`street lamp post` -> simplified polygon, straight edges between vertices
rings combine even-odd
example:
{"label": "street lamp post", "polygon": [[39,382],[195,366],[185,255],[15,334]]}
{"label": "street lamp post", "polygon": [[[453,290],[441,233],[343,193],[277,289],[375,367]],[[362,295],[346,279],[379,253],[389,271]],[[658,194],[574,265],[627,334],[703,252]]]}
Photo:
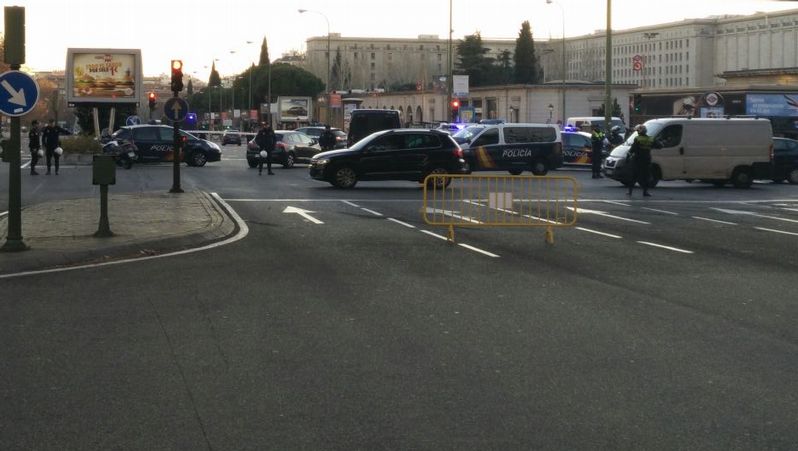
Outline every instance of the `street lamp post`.
{"label": "street lamp post", "polygon": [[612,75],[612,39],[611,16],[611,0],[607,0],[606,21],[606,38],[605,71],[605,132],[609,132],[612,114],[612,95],[611,91]]}
{"label": "street lamp post", "polygon": [[561,80],[562,102],[561,114],[562,116],[562,124],[565,125],[566,117],[566,48],[565,25],[564,9],[560,3],[556,3],[551,0],[546,0],[546,4],[555,4],[561,9],[562,27],[562,49],[561,53],[562,58],[561,67]]}
{"label": "street lamp post", "polygon": [[307,12],[315,13],[321,15],[325,19],[327,26],[327,78],[325,84],[325,91],[327,99],[327,123],[330,124],[330,119],[331,111],[329,99],[329,86],[331,79],[331,67],[330,60],[331,62],[330,29],[330,23],[328,17],[324,14],[318,11],[313,10],[301,9],[297,9],[300,14]]}

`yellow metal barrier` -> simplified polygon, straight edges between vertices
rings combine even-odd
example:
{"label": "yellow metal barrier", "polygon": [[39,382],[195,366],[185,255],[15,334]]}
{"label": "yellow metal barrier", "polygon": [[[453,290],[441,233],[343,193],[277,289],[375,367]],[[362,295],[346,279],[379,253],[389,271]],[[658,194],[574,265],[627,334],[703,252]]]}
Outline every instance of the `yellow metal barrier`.
{"label": "yellow metal barrier", "polygon": [[544,227],[546,243],[554,243],[553,232],[554,227],[567,227],[576,225],[578,188],[576,180],[571,177],[549,176],[477,175],[431,174],[424,179],[423,220],[430,225],[448,227],[448,240],[454,243],[454,227]]}

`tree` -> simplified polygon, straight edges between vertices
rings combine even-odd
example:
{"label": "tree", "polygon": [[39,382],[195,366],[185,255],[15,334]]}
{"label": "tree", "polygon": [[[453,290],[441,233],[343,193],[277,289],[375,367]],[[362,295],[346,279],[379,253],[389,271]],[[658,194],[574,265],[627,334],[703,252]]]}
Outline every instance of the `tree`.
{"label": "tree", "polygon": [[539,62],[535,54],[534,43],[530,25],[528,21],[524,21],[516,41],[516,46],[513,58],[515,64],[514,73],[514,83],[535,84],[540,83],[542,73],[539,66]]}
{"label": "tree", "polygon": [[503,84],[508,84],[512,82],[513,78],[513,66],[512,62],[513,58],[512,53],[508,50],[503,50],[500,54],[497,60],[499,71],[499,81]]}
{"label": "tree", "polygon": [[490,51],[483,45],[480,33],[476,32],[475,34],[468,36],[457,44],[457,52],[459,56],[457,63],[457,70],[462,74],[469,75],[469,83],[473,86],[483,86],[489,83],[492,66],[492,59],[485,55]]}
{"label": "tree", "polygon": [[221,79],[219,74],[215,67],[215,60],[212,64],[212,66],[209,78],[208,85],[209,86],[213,87],[214,86],[221,86]]}
{"label": "tree", "polygon": [[186,89],[187,95],[189,96],[193,95],[194,92],[193,85],[191,78],[189,78]]}
{"label": "tree", "polygon": [[268,50],[268,46],[266,37],[264,37],[262,42],[259,61],[258,66],[266,66],[270,64],[270,60]]}
{"label": "tree", "polygon": [[[622,113],[621,108],[616,97],[613,100],[612,117],[620,117]],[[604,116],[605,114],[605,105],[606,104],[602,103],[597,112],[598,117],[599,116]]]}

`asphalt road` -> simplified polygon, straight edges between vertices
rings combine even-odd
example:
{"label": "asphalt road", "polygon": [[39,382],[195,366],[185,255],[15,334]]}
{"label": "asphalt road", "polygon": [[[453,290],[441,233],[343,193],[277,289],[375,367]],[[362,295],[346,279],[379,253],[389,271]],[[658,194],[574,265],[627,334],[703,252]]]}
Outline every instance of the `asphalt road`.
{"label": "asphalt road", "polygon": [[[798,187],[759,183],[747,191],[667,181],[653,191],[654,197],[628,199],[619,183],[590,179],[588,171],[563,171],[580,182],[579,228],[556,230],[554,245],[545,244],[543,230],[475,228],[457,231],[457,246],[444,241],[445,232],[422,223],[419,185],[407,182],[370,182],[344,192],[308,178],[306,168],[276,169],[271,177],[246,168],[242,147],[226,146],[224,161],[201,168],[183,168],[183,188],[218,192],[248,224],[249,236],[233,244],[198,254],[0,282],[0,363],[0,448],[5,449],[590,449],[795,449],[798,445],[798,345],[795,273],[798,266]],[[24,202],[95,194],[88,168],[65,168],[60,176],[24,177]],[[170,189],[171,165],[121,170],[111,192]],[[0,212],[7,201],[7,187],[2,186]],[[288,208],[303,208],[311,220]]]}

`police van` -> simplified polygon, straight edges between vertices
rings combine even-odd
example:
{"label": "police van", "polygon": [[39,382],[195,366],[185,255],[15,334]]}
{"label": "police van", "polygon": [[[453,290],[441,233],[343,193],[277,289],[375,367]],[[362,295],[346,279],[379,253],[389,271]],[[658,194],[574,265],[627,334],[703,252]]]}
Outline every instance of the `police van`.
{"label": "police van", "polygon": [[[771,123],[768,119],[736,118],[721,119],[663,118],[646,121],[647,135],[653,138],[651,177],[648,186],[655,186],[659,180],[698,180],[710,182],[718,186],[729,183],[739,188],[750,187],[754,179],[765,179],[770,178],[773,149]],[[603,162],[602,173],[628,186],[633,183],[627,162],[627,155],[636,136],[636,131],[624,144],[616,147]]]}
{"label": "police van", "polygon": [[549,171],[561,167],[563,163],[562,140],[559,128],[552,124],[516,123],[505,123],[501,124],[473,124],[461,130],[453,136],[463,150],[465,160],[469,165],[471,171],[507,171],[514,175],[520,174],[524,171],[530,171],[535,175],[544,175]]}

